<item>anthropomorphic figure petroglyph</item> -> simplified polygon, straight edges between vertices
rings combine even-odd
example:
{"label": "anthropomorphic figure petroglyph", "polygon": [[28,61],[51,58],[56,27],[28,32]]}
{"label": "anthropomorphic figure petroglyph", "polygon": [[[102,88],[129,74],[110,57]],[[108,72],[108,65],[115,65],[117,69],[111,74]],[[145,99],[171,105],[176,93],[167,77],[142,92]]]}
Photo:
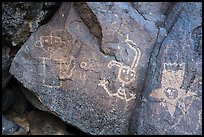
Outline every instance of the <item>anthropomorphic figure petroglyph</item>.
{"label": "anthropomorphic figure petroglyph", "polygon": [[[109,82],[104,79],[100,81],[98,85],[102,86],[108,94],[110,96],[116,96],[126,101],[129,101],[135,98],[135,94],[133,94],[129,92],[128,93],[124,87],[134,81],[136,76],[136,68],[138,64],[139,60],[141,56],[141,54],[140,50],[133,41],[128,38],[128,34],[127,36],[127,39],[125,39],[125,43],[134,51],[135,55],[132,63],[131,66],[125,66],[121,63],[116,61],[110,61],[107,66],[108,66],[109,69],[116,66],[117,67],[119,68],[117,79],[121,82],[121,85],[119,89],[118,89],[116,93],[114,93],[109,90],[108,89],[106,85],[109,84],[107,83]],[[133,44],[135,47],[135,48],[132,46]]]}
{"label": "anthropomorphic figure petroglyph", "polygon": [[[189,108],[193,102],[194,98],[195,100],[196,93],[182,89],[181,88],[182,83],[184,76],[185,71],[185,67],[184,63],[179,64],[177,63],[164,63],[164,69],[162,73],[162,75],[161,88],[158,89],[154,91],[150,94],[150,96],[158,99],[161,101],[160,103],[162,107],[166,107],[171,117],[175,117],[174,116],[176,109],[176,107],[180,108],[181,111],[184,116],[188,111]],[[181,101],[188,97],[192,97],[192,98],[189,104],[187,105]],[[180,67],[179,70],[176,70],[170,69],[171,68],[177,69],[175,68]],[[176,126],[180,120],[173,125]],[[168,70],[167,67],[169,67],[169,68]]]}
{"label": "anthropomorphic figure petroglyph", "polygon": [[[64,48],[68,48],[66,45],[65,41],[62,40],[61,37],[57,36],[53,36],[56,32],[53,32],[52,31],[50,36],[41,36],[39,41],[36,41],[35,47],[43,49],[44,52],[49,53],[49,57],[39,57],[42,58],[43,68],[44,73],[43,82],[44,85],[51,88],[60,88],[62,85],[62,80],[70,79],[72,76],[73,71],[75,68],[75,62],[76,58],[71,55],[70,54],[69,58],[64,59],[55,57],[56,52],[57,53]],[[50,68],[56,69],[56,71],[47,69],[46,70],[46,66],[48,66],[53,63],[54,63],[52,67],[50,65]],[[66,31],[64,30],[58,30],[57,32]]]}

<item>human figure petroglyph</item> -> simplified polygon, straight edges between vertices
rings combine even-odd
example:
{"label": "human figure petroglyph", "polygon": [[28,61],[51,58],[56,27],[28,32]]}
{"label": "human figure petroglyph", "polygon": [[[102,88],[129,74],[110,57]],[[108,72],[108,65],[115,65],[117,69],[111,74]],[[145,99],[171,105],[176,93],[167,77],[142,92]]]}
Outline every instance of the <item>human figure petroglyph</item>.
{"label": "human figure petroglyph", "polygon": [[[150,95],[151,96],[160,100],[161,101],[160,103],[162,107],[166,107],[171,117],[175,118],[174,116],[176,109],[176,107],[180,108],[182,115],[185,115],[196,97],[196,93],[182,89],[181,88],[181,87],[185,72],[185,67],[184,63],[179,63],[181,64],[175,63],[164,63],[164,69],[162,73],[162,75],[161,88],[158,89],[152,92]],[[181,102],[186,98],[188,97],[192,97],[192,98],[189,104],[187,105],[186,106],[184,102]],[[177,125],[183,116],[178,119],[178,120],[173,126],[173,127]],[[172,69],[167,69],[167,66]],[[177,67],[180,67],[179,70],[175,70],[179,68]]]}
{"label": "human figure petroglyph", "polygon": [[[128,36],[127,34],[127,39],[125,39],[125,43],[135,52],[135,55],[132,63],[131,66],[126,66],[122,65],[122,63],[115,61],[110,61],[108,64],[108,68],[110,68],[114,66],[117,66],[119,69],[118,78],[121,83],[123,88],[126,84],[130,84],[133,80],[134,82],[135,78],[136,74],[135,76],[136,71],[135,73],[136,70],[135,70],[138,64],[139,60],[141,56],[141,54],[140,50],[132,40],[129,40]],[[131,46],[134,45],[135,45],[136,49]]]}
{"label": "human figure petroglyph", "polygon": [[[104,80],[100,81],[100,83],[98,85],[102,86],[108,94],[110,96],[116,96],[127,101],[131,101],[129,100],[136,98],[135,96],[136,95],[129,92],[127,94],[124,87],[134,81],[136,76],[136,68],[140,59],[141,55],[141,51],[140,50],[133,41],[129,39],[128,34],[126,40],[125,38],[125,43],[133,50],[135,54],[132,64],[129,66],[125,66],[121,63],[116,61],[110,61],[107,66],[109,67],[107,68],[111,68],[115,66],[119,68],[117,79],[121,82],[121,86],[120,87],[117,91],[117,93],[113,93],[107,89],[107,87],[108,81]],[[135,47],[135,48],[132,46],[133,44]],[[129,96],[126,95],[129,94]]]}
{"label": "human figure petroglyph", "polygon": [[[62,80],[70,79],[72,77],[73,71],[75,68],[75,66],[76,58],[72,56],[69,56],[69,61],[64,61],[68,59],[57,58],[56,59],[55,54],[59,52],[59,50],[61,50],[66,47],[66,42],[62,40],[62,38],[58,36],[53,36],[56,34],[61,31],[65,31],[63,30],[58,30],[50,33],[52,34],[49,36],[41,36],[39,41],[36,41],[35,46],[36,47],[43,49],[44,52],[49,53],[49,57],[39,57],[43,59],[43,69],[44,71],[43,84],[48,87],[53,88],[60,88],[62,85]],[[55,75],[55,80],[52,80],[54,83],[56,80],[60,82],[58,84],[49,82],[45,82],[48,81],[46,77],[48,77],[49,76],[45,73],[49,71],[49,67],[47,70],[46,67],[47,62],[54,62],[55,64],[54,68],[58,68],[59,73],[56,77]],[[55,74],[49,74],[53,76]],[[68,38],[69,40],[71,39],[69,38]]]}

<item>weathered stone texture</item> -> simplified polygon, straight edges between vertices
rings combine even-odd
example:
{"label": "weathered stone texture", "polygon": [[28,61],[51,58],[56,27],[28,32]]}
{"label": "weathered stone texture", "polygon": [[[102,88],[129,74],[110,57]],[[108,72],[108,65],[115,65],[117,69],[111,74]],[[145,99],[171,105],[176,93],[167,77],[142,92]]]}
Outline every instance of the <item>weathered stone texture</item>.
{"label": "weathered stone texture", "polygon": [[6,40],[11,42],[13,46],[20,45],[24,43],[26,39],[30,36],[30,33],[34,31],[41,25],[45,22],[47,22],[45,20],[52,16],[52,15],[56,10],[59,6],[59,3],[55,2],[3,2],[2,5],[2,28],[3,36]]}
{"label": "weathered stone texture", "polygon": [[159,48],[158,52],[153,52],[146,82],[147,83],[144,90],[143,103],[141,108],[140,117],[138,121],[138,125],[136,132],[138,134],[202,134],[202,64],[202,29],[201,20],[202,17],[200,13],[202,3],[177,3],[170,11],[165,21],[168,34],[162,42],[158,44]]}
{"label": "weathered stone texture", "polygon": [[66,127],[65,123],[64,123],[58,118],[52,115],[45,112],[39,111],[32,111],[28,114],[28,118],[27,119],[29,123],[30,127],[30,135],[67,135]]}
{"label": "weathered stone texture", "polygon": [[[201,88],[198,84],[201,82],[202,87],[201,64],[202,55],[201,48],[201,19],[198,3],[180,3],[176,4],[168,3],[143,4],[139,3],[119,2],[89,2],[85,3],[63,3],[60,8],[49,22],[33,33],[20,49],[14,59],[10,68],[10,73],[28,89],[31,93],[37,97],[38,103],[27,96],[27,98],[40,109],[48,111],[56,115],[66,122],[76,127],[89,134],[160,134],[183,134],[187,133],[186,128],[188,124],[186,119],[191,118],[192,123],[195,114],[196,115],[203,111],[197,111],[193,113],[187,113],[192,109],[200,110],[201,94],[202,96]],[[161,99],[165,99],[171,103],[179,100],[183,106],[178,108],[174,106],[161,107]],[[192,133],[200,134],[200,126],[191,128]],[[173,124],[181,119],[181,126]],[[143,6],[148,6],[147,11],[143,10]],[[188,107],[190,104],[196,106],[196,108]],[[186,96],[180,101],[180,95]],[[174,100],[167,99],[166,95]],[[188,109],[183,111],[180,108]],[[197,123],[201,120],[197,118]],[[188,114],[183,115],[184,111]],[[173,65],[177,63],[182,65]]]}

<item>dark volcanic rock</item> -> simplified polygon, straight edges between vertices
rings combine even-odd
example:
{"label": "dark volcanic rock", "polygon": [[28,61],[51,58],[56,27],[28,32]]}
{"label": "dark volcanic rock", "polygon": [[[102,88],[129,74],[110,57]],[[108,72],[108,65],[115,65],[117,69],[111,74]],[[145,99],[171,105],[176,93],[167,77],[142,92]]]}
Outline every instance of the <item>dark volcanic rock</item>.
{"label": "dark volcanic rock", "polygon": [[9,120],[3,115],[2,116],[2,134],[5,135],[11,135],[15,132],[19,130],[20,127],[13,122]]}
{"label": "dark volcanic rock", "polygon": [[45,112],[39,111],[31,111],[28,115],[28,119],[30,127],[30,130],[29,135],[66,135],[68,134],[66,130],[66,125],[59,118]]}
{"label": "dark volcanic rock", "polygon": [[100,43],[102,39],[102,30],[99,22],[98,21],[97,17],[96,16],[91,9],[86,3],[82,2],[76,2],[77,3],[74,3],[76,9],[77,7],[77,10],[79,14],[79,15],[84,22],[87,26],[92,34],[99,39]]}
{"label": "dark volcanic rock", "polygon": [[202,134],[202,51],[201,53],[202,45],[202,17],[201,12],[202,3],[177,3],[172,8],[165,21],[165,24],[169,35],[161,43],[157,43],[156,46],[159,46],[159,50],[155,50],[152,55],[145,87],[144,90],[143,103],[141,108],[140,117],[137,121],[138,122],[135,126],[137,134],[159,134],[157,135],[166,134]]}
{"label": "dark volcanic rock", "polygon": [[[194,113],[190,114],[188,113],[192,108],[190,104],[194,105],[199,110],[201,99],[201,88],[198,84],[202,85],[201,74],[201,43],[200,12],[193,10],[195,5],[199,8],[199,4],[176,4],[166,18],[167,11],[172,3],[159,3],[148,7],[149,13],[154,13],[147,16],[142,14],[148,13],[140,7],[138,7],[138,3],[118,2],[89,2],[87,3],[63,3],[60,8],[50,21],[33,33],[21,48],[15,57],[10,68],[10,73],[28,89],[24,91],[28,99],[40,109],[48,111],[59,117],[64,121],[78,128],[87,133],[94,134],[133,134],[133,132],[137,134],[182,134],[187,126],[187,118],[193,118]],[[180,107],[172,106],[172,103],[179,102]],[[200,126],[199,126],[194,131],[200,133]],[[166,104],[162,103],[161,99],[165,99]],[[34,94],[37,100],[32,100]],[[141,114],[139,108],[142,102]],[[168,107],[163,107],[159,104],[164,104]],[[180,127],[180,121],[185,124]],[[182,117],[186,111],[188,115]],[[143,94],[145,97],[141,100]],[[189,86],[190,80],[192,84]]]}
{"label": "dark volcanic rock", "polygon": [[29,37],[30,33],[34,31],[48,19],[50,18],[52,14],[56,11],[59,6],[59,3],[55,2],[3,2],[2,5],[2,28],[3,36],[6,40],[11,42],[13,46],[19,45],[25,42],[25,40]]}
{"label": "dark volcanic rock", "polygon": [[29,101],[28,101],[23,93],[21,88],[19,84],[15,83],[17,84],[15,84],[10,88],[9,88],[11,91],[14,97],[14,102],[11,106],[10,109],[11,109],[17,113],[17,114],[21,114],[23,113],[31,107],[31,105]]}
{"label": "dark volcanic rock", "polygon": [[[140,99],[140,92],[142,90],[151,51],[156,40],[158,29],[153,21],[145,21],[140,14],[136,12],[130,3],[84,3],[77,5],[83,8],[77,8],[69,3],[64,3],[58,12],[54,16],[51,21],[34,32],[19,51],[11,65],[10,73],[14,75],[25,87],[29,89],[48,110],[61,118],[68,123],[77,127],[83,131],[92,134],[128,134],[130,124],[132,110],[135,109]],[[83,9],[89,7],[87,11],[97,24],[97,32],[89,31],[94,25],[86,26],[91,18],[86,19],[80,15],[83,11]],[[82,11],[76,11],[81,9]],[[83,20],[86,20],[84,24]]]}
{"label": "dark volcanic rock", "polygon": [[56,2],[3,2],[2,5],[2,88],[4,89],[10,81],[12,77],[9,73],[10,64],[20,47],[30,35],[33,31],[34,31],[40,26],[48,22],[48,20],[52,17],[54,12],[56,12],[57,8],[59,7],[60,3]]}
{"label": "dark volcanic rock", "polygon": [[14,96],[11,90],[5,89],[7,90],[2,90],[2,112],[6,111],[10,105],[14,103]]}
{"label": "dark volcanic rock", "polygon": [[2,41],[2,89],[3,91],[11,79],[12,78],[9,72],[10,65],[12,61],[11,59],[12,59],[11,53],[11,49],[8,45],[7,47],[7,44],[3,38]]}

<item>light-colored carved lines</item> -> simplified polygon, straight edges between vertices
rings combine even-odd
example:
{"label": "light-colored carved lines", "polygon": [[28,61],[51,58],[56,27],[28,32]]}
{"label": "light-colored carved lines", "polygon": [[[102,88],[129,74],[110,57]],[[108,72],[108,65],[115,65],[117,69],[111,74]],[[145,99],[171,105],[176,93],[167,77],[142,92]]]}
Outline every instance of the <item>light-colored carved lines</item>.
{"label": "light-colored carved lines", "polygon": [[109,90],[107,86],[108,85],[108,81],[104,79],[100,80],[99,79],[99,83],[98,86],[102,86],[105,91],[110,97],[114,97],[114,96],[126,101],[127,102],[137,97],[135,97],[135,94],[133,94],[129,93],[129,96],[131,97],[127,97],[127,95],[125,91],[125,88],[120,87],[115,94],[114,92]]}
{"label": "light-colored carved lines", "polygon": [[[150,95],[151,96],[160,100],[161,102],[160,101],[161,106],[165,106],[167,109],[167,110],[171,116],[172,117],[174,117],[174,112],[175,114],[176,107],[180,108],[183,115],[185,115],[193,102],[195,98],[194,98],[196,95],[196,93],[189,91],[186,92],[185,90],[180,88],[181,84],[182,86],[182,82],[184,75],[185,71],[185,67],[183,63],[180,64],[176,63],[164,63],[164,69],[162,73],[162,75],[161,88],[158,89],[152,92]],[[190,96],[192,99],[188,105],[187,106],[181,101]],[[174,69],[178,66],[182,67],[182,69],[176,70],[171,70],[167,69],[167,66],[171,68],[172,66]],[[175,124],[174,125],[174,126],[178,124],[179,123]],[[176,105],[179,104],[178,106]]]}
{"label": "light-colored carved lines", "polygon": [[[52,84],[52,85],[46,81],[46,79],[48,76],[46,74],[47,71],[46,66],[47,62],[46,64],[46,60],[49,61],[55,62],[59,63],[59,76],[61,74],[61,70],[62,68],[61,64],[62,60],[60,59],[53,59],[42,57],[43,61],[43,70],[44,74],[43,79],[43,85],[50,88],[60,88],[62,86],[62,82],[60,80],[59,83],[60,84],[56,85]],[[48,71],[50,71],[49,69]]]}
{"label": "light-colored carved lines", "polygon": [[133,70],[128,66],[123,66],[120,62],[114,61],[112,61],[108,63],[108,68],[110,68],[114,66],[117,66],[119,69],[118,73],[118,77],[117,77],[122,84],[122,88],[123,87],[127,84],[129,84],[135,80],[135,71]]}
{"label": "light-colored carved lines", "polygon": [[[135,70],[137,66],[141,56],[141,51],[140,50],[133,41],[129,39],[129,35],[127,35],[127,39],[126,37],[125,41],[130,48],[135,51],[135,54],[131,67],[132,70]],[[133,45],[137,48],[133,48],[132,46]]]}
{"label": "light-colored carved lines", "polygon": [[[75,68],[75,64],[72,63],[73,59],[74,60],[76,59],[73,57],[70,59],[68,63],[61,59],[54,59],[42,57],[43,61],[43,69],[44,75],[43,80],[43,84],[48,87],[53,88],[60,88],[62,85],[62,81],[60,80],[64,80],[69,79],[72,77],[73,71]],[[59,73],[57,76],[57,72],[55,72],[56,78],[59,78],[55,80],[60,82],[59,83],[58,85],[51,84],[46,81],[46,78],[50,76],[48,76],[47,77],[46,72],[51,71],[46,69],[50,69],[52,68],[47,68],[46,65],[47,65],[46,61],[49,61],[55,64],[55,68]]]}
{"label": "light-colored carved lines", "polygon": [[63,65],[64,70],[60,72],[60,80],[64,80],[69,79],[72,77],[74,69],[75,69],[75,62],[76,58],[72,56],[71,55],[68,63],[63,61],[62,59],[61,62],[62,67]]}
{"label": "light-colored carved lines", "polygon": [[[104,80],[100,81],[100,83],[98,85],[102,86],[106,92],[107,92],[109,96],[116,96],[126,101],[129,101],[135,98],[135,94],[130,94],[132,93],[128,92],[129,96],[128,97],[124,87],[134,81],[136,76],[136,68],[140,59],[141,55],[141,51],[140,50],[133,41],[129,39],[128,34],[126,40],[125,38],[125,43],[133,50],[135,54],[132,64],[129,66],[125,66],[121,63],[113,60],[108,63],[107,67],[110,68],[114,67],[115,66],[119,68],[118,72],[118,76],[117,77],[119,81],[121,84],[120,88],[117,91],[117,93],[112,93],[112,91],[109,91],[106,85],[107,84],[109,84],[106,81],[104,84]],[[135,47],[135,48],[132,46],[133,44]]]}
{"label": "light-colored carved lines", "polygon": [[[43,49],[44,52],[49,53],[49,57],[39,57],[40,59],[42,58],[44,76],[43,79],[43,83],[46,87],[53,88],[60,88],[62,85],[62,80],[70,79],[72,77],[73,71],[75,68],[75,58],[72,56],[70,56],[70,58],[68,62],[67,62],[63,59],[59,58],[55,58],[55,54],[58,53],[59,50],[62,50],[62,48],[66,48],[65,45],[66,45],[65,41],[62,40],[61,37],[57,36],[54,36],[56,32],[63,32],[66,30],[59,30],[55,31],[52,31],[50,36],[41,36],[38,42],[36,40],[35,47]],[[47,69],[56,69],[57,72],[54,74],[49,74],[49,76],[46,75],[46,72],[53,71]],[[50,61],[50,63],[55,63],[55,66],[54,66],[50,68],[45,67],[49,64],[46,63],[46,61]],[[53,83],[49,83],[46,78],[49,77],[55,78],[53,81]],[[54,82],[58,82],[58,84],[54,84]]]}
{"label": "light-colored carved lines", "polygon": [[88,59],[87,62],[84,62],[84,61],[80,63],[80,68],[85,69],[83,70],[90,71],[98,72],[101,70],[98,69],[98,65],[95,59]]}
{"label": "light-colored carved lines", "polygon": [[61,40],[61,38],[56,36],[52,36],[53,35],[49,36],[41,36],[39,41],[36,41],[35,46],[35,47],[39,47],[45,51],[45,52],[50,53],[50,58],[56,53],[57,53],[60,48],[60,47],[62,44],[65,45],[65,42]]}

